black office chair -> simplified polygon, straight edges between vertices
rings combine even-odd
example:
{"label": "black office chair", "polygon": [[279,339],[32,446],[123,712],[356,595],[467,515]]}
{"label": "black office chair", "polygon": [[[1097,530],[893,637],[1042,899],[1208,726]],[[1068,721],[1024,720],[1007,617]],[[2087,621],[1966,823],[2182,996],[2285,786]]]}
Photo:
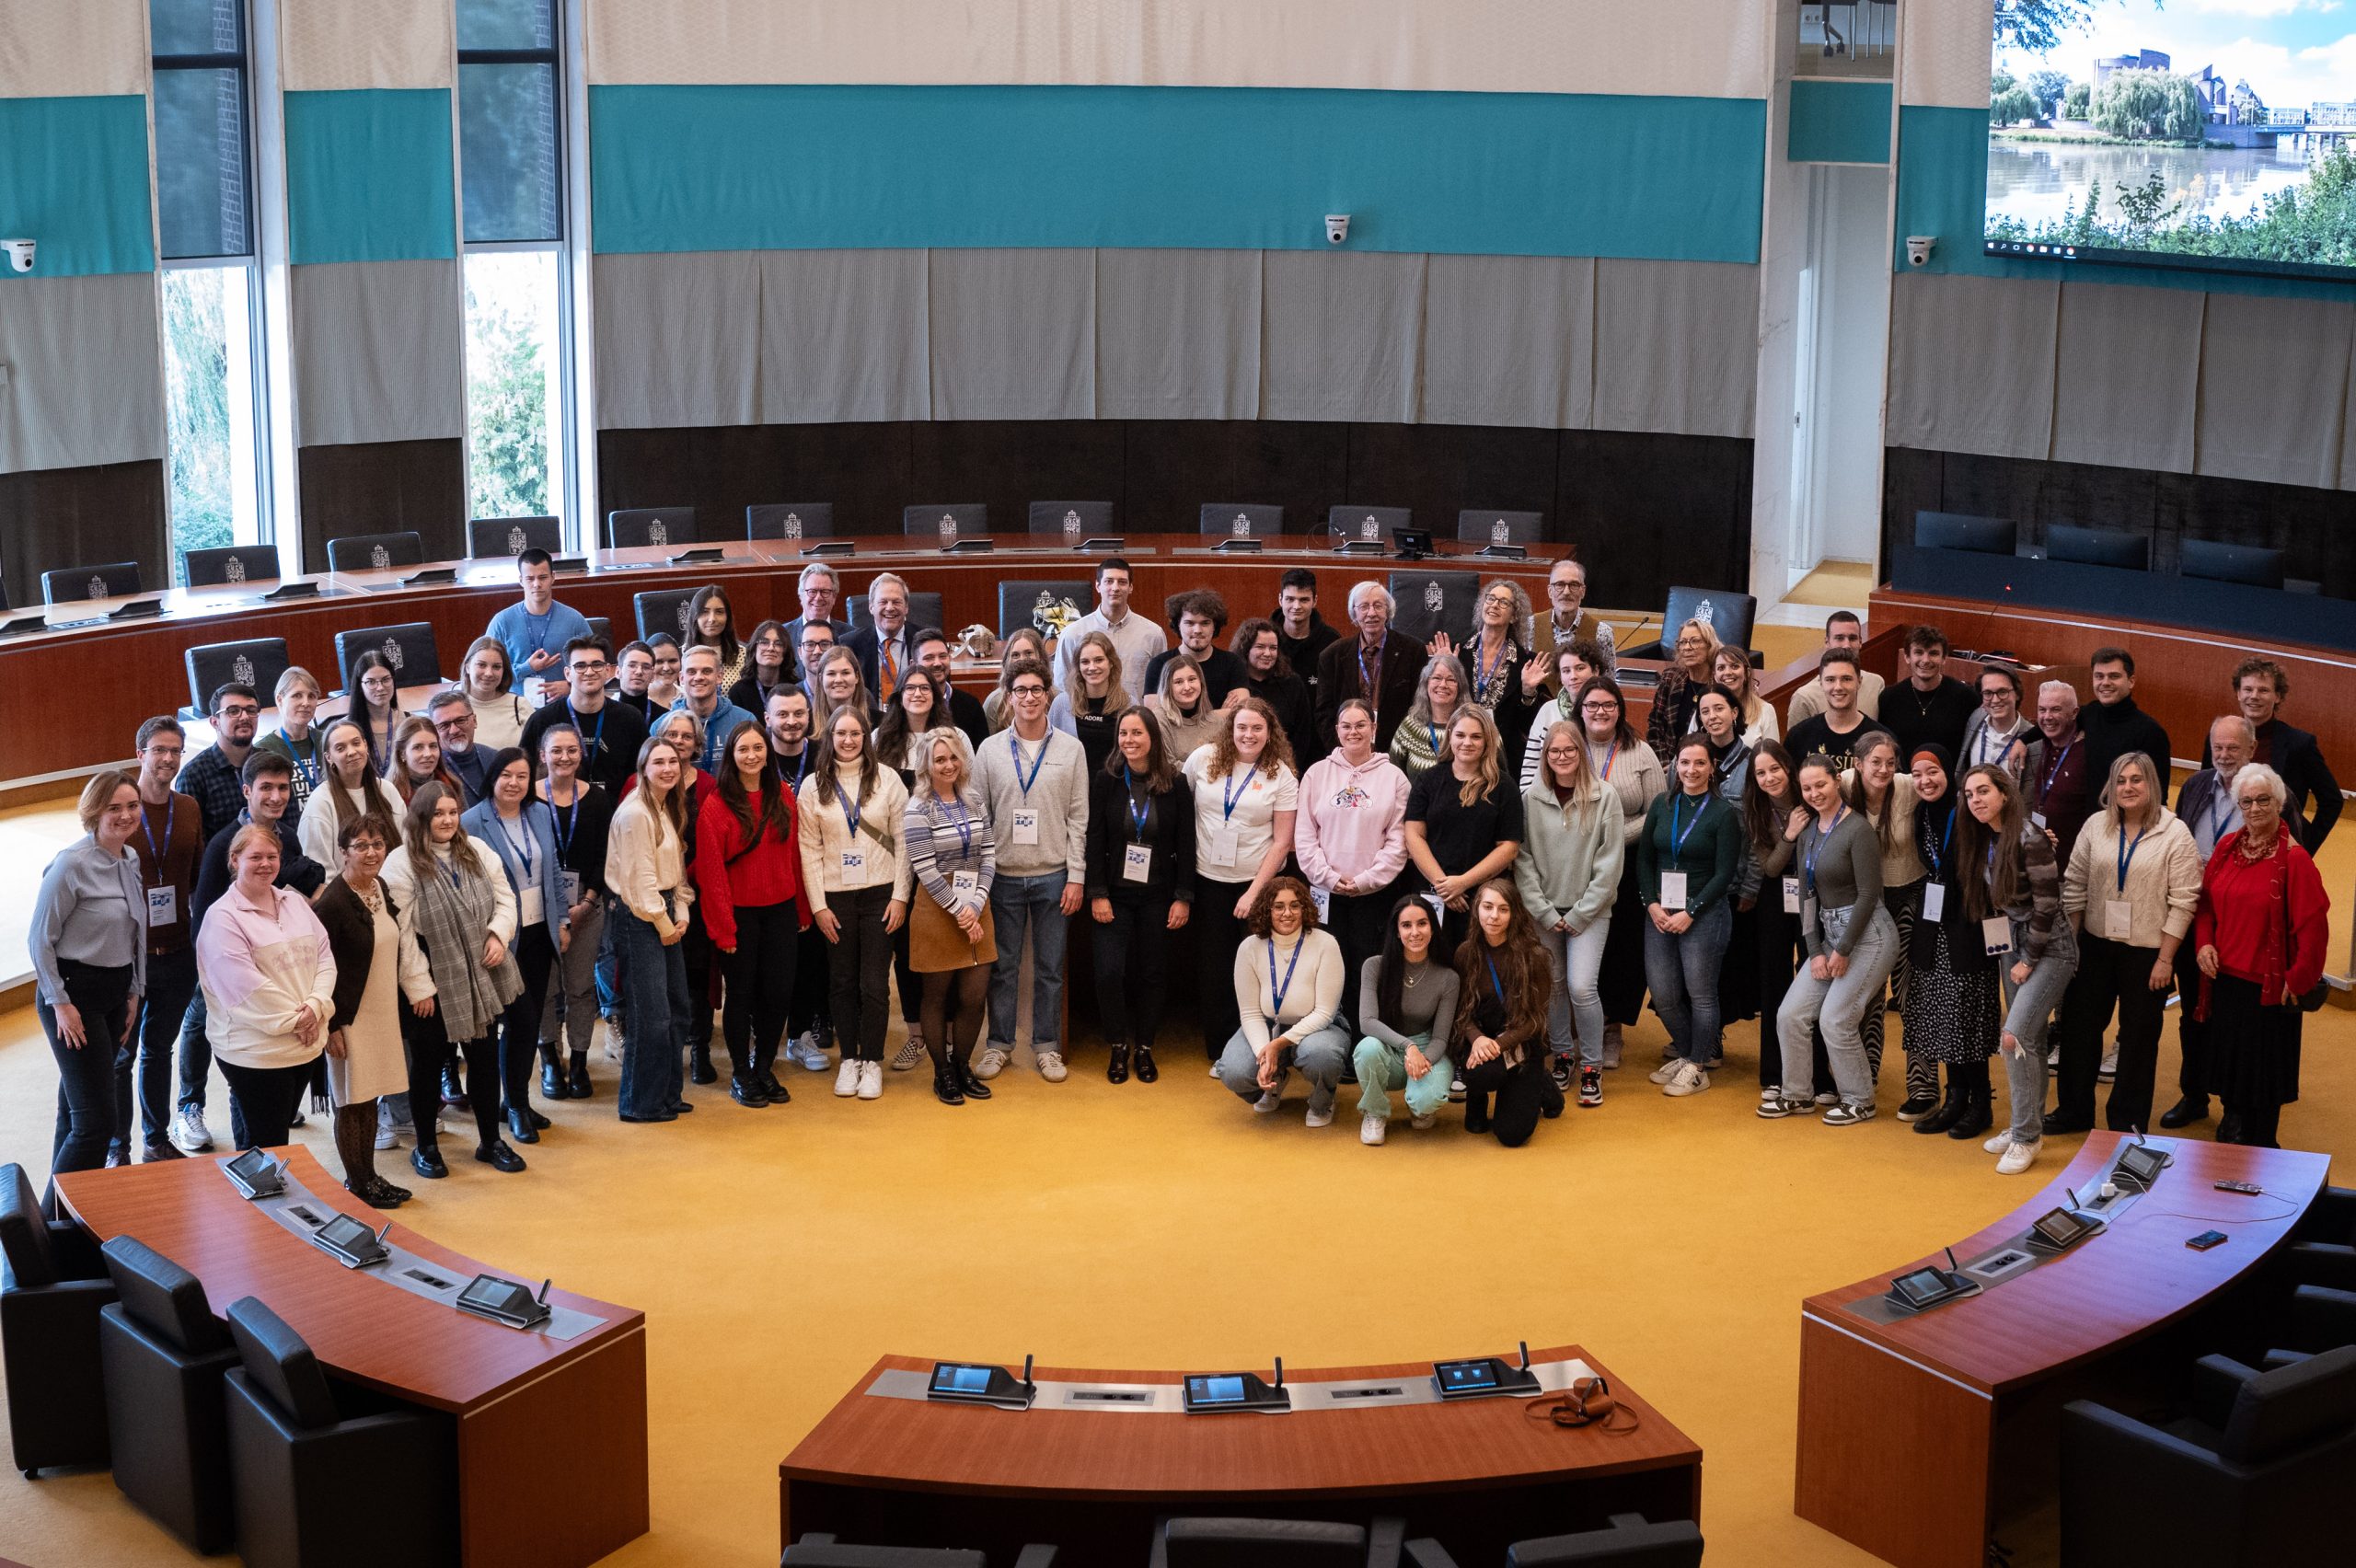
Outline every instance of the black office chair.
{"label": "black office chair", "polygon": [[[1698,1568],[1703,1554],[1703,1539],[1693,1521],[1648,1522],[1641,1513],[1612,1515],[1606,1528],[1519,1541],[1507,1548],[1506,1568]],[[1409,1568],[1457,1568],[1454,1560],[1438,1541],[1426,1538],[1408,1541],[1403,1549]]]}
{"label": "black office chair", "polygon": [[1150,1568],[1395,1568],[1401,1561],[1404,1522],[1397,1518],[1377,1518],[1366,1525],[1304,1520],[1206,1516],[1167,1516],[1156,1521],[1149,1562]]}
{"label": "black office chair", "polygon": [[2199,1562],[2206,1568],[2244,1568],[2341,1560],[2347,1550],[2346,1500],[2356,1482],[2356,1346],[2350,1345],[2261,1373],[2222,1356],[2206,1356],[2195,1365],[2191,1412],[2164,1424],[2148,1424],[2089,1401],[2073,1401],[2062,1409],[2061,1437],[2061,1560],[2075,1568],[2142,1568],[2153,1562]]}
{"label": "black office chair", "polygon": [[397,685],[404,686],[444,682],[433,625],[425,621],[339,631],[334,640],[337,666],[346,690],[350,689],[352,664],[362,653],[372,651],[382,653],[394,669]]}
{"label": "black office chair", "polygon": [[632,595],[639,640],[646,640],[659,632],[670,635],[684,646],[691,629],[693,599],[701,587],[642,591]]}
{"label": "black office chair", "polygon": [[252,686],[264,708],[273,704],[276,683],[292,663],[285,639],[272,637],[191,646],[183,652],[191,698],[190,706],[182,710],[182,718],[201,718],[206,714],[212,693],[223,684],[237,683]]}
{"label": "black office chair", "polygon": [[2329,1187],[2322,1193],[2297,1224],[2284,1270],[2293,1281],[2356,1291],[2356,1188]]}
{"label": "black office chair", "polygon": [[1446,630],[1460,643],[1473,631],[1481,582],[1479,571],[1409,570],[1391,572],[1387,584],[1396,603],[1392,623],[1402,634],[1418,642],[1428,641],[1436,631]]}
{"label": "black office chair", "polygon": [[[1722,643],[1749,650],[1757,607],[1756,597],[1745,594],[1688,586],[1671,586],[1664,610],[1659,637],[1653,641],[1618,651],[1621,658],[1670,659],[1678,631],[1689,620],[1699,619],[1709,625]],[[1751,661],[1755,668],[1762,662],[1755,651]]]}
{"label": "black office chair", "polygon": [[14,1462],[29,1480],[43,1468],[105,1465],[110,1458],[109,1425],[98,1339],[100,1311],[115,1300],[116,1291],[95,1245],[75,1224],[47,1220],[21,1165],[0,1165],[0,1366],[5,1367]]}
{"label": "black office chair", "polygon": [[1049,604],[1067,604],[1084,615],[1091,605],[1092,582],[1087,579],[1037,580],[1008,580],[999,582],[998,632],[1002,640],[1019,627],[1031,626],[1046,635],[1051,635],[1038,617]]}
{"label": "black office chair", "polygon": [[[907,627],[910,631],[930,628],[951,630],[943,626],[944,598],[941,593],[930,591],[910,591]],[[854,630],[871,624],[867,610],[868,597],[864,594],[849,597],[844,614]]]}
{"label": "black office chair", "polygon": [[1280,536],[1283,530],[1284,508],[1271,504],[1211,502],[1200,505],[1198,531],[1205,536],[1265,539]]}
{"label": "black office chair", "polygon": [[[809,1532],[786,1548],[780,1558],[780,1568],[989,1568],[985,1554],[979,1551],[890,1546],[842,1545],[832,1533]],[[1033,1543],[1022,1548],[1012,1568],[1053,1568],[1057,1556],[1056,1547]]]}
{"label": "black office chair", "polygon": [[1412,509],[1399,507],[1335,505],[1330,508],[1327,516],[1327,531],[1334,539],[1382,543],[1386,548],[1391,544],[1392,529],[1414,526]]}
{"label": "black office chair", "polygon": [[1028,514],[1028,534],[1057,537],[1066,545],[1076,546],[1087,538],[1107,536],[1115,533],[1114,502],[1104,502],[1064,501],[1035,501],[1030,503]]}
{"label": "black office chair", "polygon": [[468,553],[470,559],[517,556],[529,548],[542,549],[554,555],[562,551],[561,521],[554,517],[539,516],[495,519],[471,519],[468,525]]}
{"label": "black office chair", "polygon": [[52,605],[139,594],[144,591],[140,566],[135,560],[68,567],[42,572],[40,581],[44,604]]}
{"label": "black office chair", "polygon": [[2356,1344],[2356,1292],[2314,1285],[2297,1285],[2278,1323],[2268,1336],[2275,1345],[2266,1354],[2264,1369],[2269,1370],[2331,1350]]}
{"label": "black office chair", "polygon": [[276,548],[266,546],[231,546],[186,550],[182,559],[184,582],[190,588],[243,584],[276,581],[282,573]]}
{"label": "black office chair", "polygon": [[1495,545],[1519,546],[1526,549],[1538,544],[1542,539],[1544,513],[1537,512],[1479,510],[1462,510],[1457,515],[1457,540],[1483,546]]}
{"label": "black office chair", "polygon": [[240,1365],[224,1375],[238,1551],[248,1568],[397,1568],[458,1561],[454,1432],[446,1417],[405,1407],[364,1411],[356,1389],[341,1401],[306,1342],[257,1298],[246,1297],[230,1305],[227,1314]]}
{"label": "black office chair", "polygon": [[422,536],[413,530],[331,538],[327,542],[329,571],[342,572],[384,571],[421,565],[425,559]]}
{"label": "black office chair", "polygon": [[2004,556],[2015,555],[2017,546],[2017,525],[2013,519],[1920,510],[1915,514],[1913,542],[1917,548],[1949,549]]}
{"label": "black office chair", "polygon": [[611,622],[609,617],[594,616],[585,617],[593,634],[606,641],[610,649],[614,646]]}
{"label": "black office chair", "polygon": [[202,1286],[192,1274],[133,1238],[120,1235],[101,1249],[119,1299],[100,1311],[98,1338],[116,1484],[130,1499],[203,1555],[226,1551],[236,1538],[223,1378],[239,1355],[224,1325],[212,1315]]}
{"label": "black office chair", "polygon": [[746,537],[751,540],[793,540],[831,537],[834,534],[833,503],[806,502],[749,505],[746,509]]}
{"label": "black office chair", "polygon": [[691,505],[615,510],[607,515],[607,548],[618,549],[637,548],[692,545],[698,541],[697,511]]}
{"label": "black office chair", "polygon": [[944,546],[958,538],[985,537],[989,532],[987,505],[980,503],[933,503],[904,507],[903,534],[911,538],[929,537]]}

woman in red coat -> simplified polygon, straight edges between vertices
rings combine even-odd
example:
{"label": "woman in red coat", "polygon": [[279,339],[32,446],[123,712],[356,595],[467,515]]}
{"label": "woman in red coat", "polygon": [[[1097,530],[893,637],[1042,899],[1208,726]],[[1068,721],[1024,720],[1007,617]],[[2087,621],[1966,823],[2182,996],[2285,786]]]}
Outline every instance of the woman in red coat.
{"label": "woman in red coat", "polygon": [[721,956],[726,986],[722,1025],[731,1064],[731,1098],[751,1109],[786,1101],[791,1096],[773,1073],[793,989],[798,931],[806,919],[803,913],[795,796],[772,767],[768,744],[761,725],[746,723],[736,730],[715,787],[699,802],[690,871],[699,894],[695,903],[710,940]]}
{"label": "woman in red coat", "polygon": [[2210,1023],[2211,1084],[2224,1103],[2217,1141],[2277,1148],[2281,1107],[2296,1100],[2303,1016],[2299,998],[2321,980],[2327,940],[2328,900],[2314,861],[2281,824],[2287,786],[2269,767],[2251,763],[2235,776],[2233,789],[2245,825],[2219,841],[2206,870],[2195,926],[2196,961],[2203,977],[2199,1016]]}

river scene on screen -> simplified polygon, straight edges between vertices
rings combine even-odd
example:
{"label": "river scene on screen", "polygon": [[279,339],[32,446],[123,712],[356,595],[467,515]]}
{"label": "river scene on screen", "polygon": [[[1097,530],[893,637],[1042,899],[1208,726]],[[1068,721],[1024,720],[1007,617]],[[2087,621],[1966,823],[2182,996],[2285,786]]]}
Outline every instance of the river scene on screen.
{"label": "river scene on screen", "polygon": [[2356,269],[2356,4],[2346,0],[2000,0],[1995,9],[1985,227],[1988,239]]}

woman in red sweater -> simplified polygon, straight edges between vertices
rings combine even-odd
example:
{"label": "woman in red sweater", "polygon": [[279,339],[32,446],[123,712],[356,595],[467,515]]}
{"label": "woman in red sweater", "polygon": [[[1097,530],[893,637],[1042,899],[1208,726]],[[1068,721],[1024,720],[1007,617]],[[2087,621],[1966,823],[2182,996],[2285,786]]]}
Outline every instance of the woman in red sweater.
{"label": "woman in red sweater", "polygon": [[2311,857],[2281,825],[2287,787],[2273,768],[2251,763],[2235,774],[2232,786],[2245,825],[2219,841],[2207,867],[2195,923],[2196,960],[2202,977],[2198,1017],[2210,1023],[2210,1082],[2224,1102],[2217,1141],[2277,1148],[2281,1107],[2296,1100],[2303,1013],[2299,998],[2321,981],[2327,939],[2328,899]]}
{"label": "woman in red sweater", "polygon": [[749,723],[736,730],[716,785],[699,804],[691,873],[698,891],[696,905],[722,964],[726,986],[722,1028],[731,1061],[731,1098],[749,1109],[787,1101],[791,1096],[773,1073],[793,989],[798,931],[807,919],[803,912],[795,795],[779,780],[762,726]]}

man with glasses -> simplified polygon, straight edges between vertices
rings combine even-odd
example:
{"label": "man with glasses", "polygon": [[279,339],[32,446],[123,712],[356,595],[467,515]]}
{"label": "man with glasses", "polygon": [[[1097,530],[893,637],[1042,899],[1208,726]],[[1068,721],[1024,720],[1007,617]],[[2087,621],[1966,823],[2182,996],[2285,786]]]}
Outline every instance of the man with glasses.
{"label": "man with glasses", "polygon": [[820,707],[816,684],[816,673],[826,653],[842,640],[832,622],[814,621],[802,626],[795,638],[799,686],[814,711]]}
{"label": "man with glasses", "polygon": [[[851,628],[848,622],[833,618],[835,608],[839,600],[839,580],[833,567],[815,560],[804,566],[797,581],[797,595],[803,614],[782,624],[789,648],[797,657],[804,643],[804,629],[822,627],[827,630],[826,645],[849,636]],[[805,662],[793,670],[793,678],[807,680],[812,667]]]}
{"label": "man with glasses", "polygon": [[197,988],[191,905],[199,860],[205,846],[198,801],[171,787],[184,751],[184,732],[174,718],[152,718],[140,727],[136,739],[142,830],[130,842],[139,859],[145,903],[139,914],[148,949],[145,997],[135,1045],[126,1041],[116,1057],[117,1146],[109,1149],[108,1164],[128,1164],[133,1069],[136,1060],[144,1161],[182,1158],[169,1138],[176,1108],[171,1081],[174,1043]]}
{"label": "man with glasses", "polygon": [[973,1065],[977,1078],[996,1078],[1013,1052],[1017,1026],[1019,976],[1026,929],[1034,939],[1033,1046],[1039,1073],[1051,1083],[1068,1077],[1059,1043],[1068,925],[1083,902],[1090,790],[1085,757],[1078,739],[1048,725],[1050,676],[1044,663],[1022,658],[1006,673],[1011,725],[976,747],[974,780],[987,807],[996,850],[996,875],[989,893],[998,951],[989,988],[987,1043]]}
{"label": "man with glasses", "polygon": [[425,717],[433,726],[441,744],[443,764],[459,782],[464,795],[461,806],[472,806],[487,794],[490,752],[474,744],[478,719],[473,706],[464,692],[454,687],[436,692],[426,705]]}
{"label": "man with glasses", "polygon": [[527,755],[538,756],[542,734],[553,724],[571,724],[580,734],[583,752],[582,777],[605,789],[610,800],[618,802],[626,781],[633,771],[648,729],[643,716],[629,704],[610,698],[606,688],[610,652],[607,643],[591,634],[571,640],[564,648],[567,696],[538,709],[525,724],[521,744]]}
{"label": "man with glasses", "polygon": [[564,650],[571,641],[592,635],[586,617],[555,599],[553,559],[548,551],[533,547],[517,555],[517,571],[524,596],[521,603],[503,608],[491,619],[486,633],[504,647],[515,685],[520,690],[526,675],[542,679],[542,701],[554,701],[563,687]]}
{"label": "man with glasses", "polygon": [[214,742],[186,761],[173,788],[195,800],[202,813],[202,827],[207,844],[245,808],[239,773],[254,747],[260,707],[255,687],[242,683],[225,683],[213,692],[209,710]]}
{"label": "man with glasses", "polygon": [[1548,613],[1534,619],[1532,656],[1525,661],[1520,676],[1525,693],[1534,696],[1546,689],[1556,667],[1555,650],[1581,640],[1594,641],[1604,655],[1603,674],[1614,674],[1614,629],[1583,606],[1588,577],[1583,564],[1566,558],[1553,563],[1547,582]]}
{"label": "man with glasses", "polygon": [[938,628],[926,628],[915,632],[911,640],[918,664],[933,676],[946,693],[951,720],[975,747],[978,747],[990,732],[980,700],[951,685],[953,670],[952,649],[946,634]]}

